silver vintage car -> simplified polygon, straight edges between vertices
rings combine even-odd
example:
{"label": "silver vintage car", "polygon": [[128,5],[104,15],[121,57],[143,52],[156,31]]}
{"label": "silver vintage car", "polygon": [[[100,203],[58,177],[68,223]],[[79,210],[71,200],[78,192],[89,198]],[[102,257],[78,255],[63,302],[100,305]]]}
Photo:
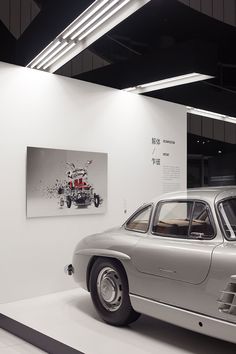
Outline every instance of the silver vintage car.
{"label": "silver vintage car", "polygon": [[103,320],[112,325],[120,326],[128,324],[136,320],[141,313],[157,318],[188,329],[236,343],[236,186],[234,187],[223,187],[192,189],[186,191],[166,194],[156,200],[141,206],[120,228],[112,229],[102,233],[85,237],[76,247],[73,257],[73,262],[68,268],[68,273],[73,274],[75,281],[91,293],[92,300],[98,312]]}

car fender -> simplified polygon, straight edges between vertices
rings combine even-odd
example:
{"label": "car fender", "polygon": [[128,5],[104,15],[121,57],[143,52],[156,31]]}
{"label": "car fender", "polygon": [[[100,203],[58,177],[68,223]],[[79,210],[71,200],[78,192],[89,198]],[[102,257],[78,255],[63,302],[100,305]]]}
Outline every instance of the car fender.
{"label": "car fender", "polygon": [[95,256],[107,257],[114,258],[121,260],[130,260],[131,258],[130,256],[122,252],[117,251],[108,249],[99,249],[93,248],[95,249],[90,248],[89,249],[85,249],[79,250],[74,254],[78,255]]}

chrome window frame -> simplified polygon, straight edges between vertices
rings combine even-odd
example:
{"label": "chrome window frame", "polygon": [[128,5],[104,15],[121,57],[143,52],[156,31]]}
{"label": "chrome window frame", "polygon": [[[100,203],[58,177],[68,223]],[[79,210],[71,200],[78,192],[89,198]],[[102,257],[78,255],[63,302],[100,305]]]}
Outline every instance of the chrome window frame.
{"label": "chrome window frame", "polygon": [[[210,207],[209,203],[204,200],[198,199],[169,199],[165,200],[162,200],[157,203],[154,213],[151,228],[151,234],[154,236],[158,236],[177,239],[183,240],[201,240],[194,237],[190,237],[190,232],[191,228],[194,209],[195,203],[199,202],[205,205],[206,205],[209,215],[209,219],[211,223],[214,232],[212,236],[213,237],[204,237],[201,239],[203,241],[207,241],[215,239],[217,234],[217,231],[215,222],[211,207]],[[168,234],[164,234],[153,232],[154,221],[157,213],[158,213],[158,218],[160,214],[160,208],[162,204],[167,203],[184,203],[182,202],[188,203],[192,203],[192,207],[191,214],[189,222],[188,230],[188,234],[185,236],[176,235]]]}
{"label": "chrome window frame", "polygon": [[[128,231],[144,234],[147,234],[150,228],[151,220],[152,220],[152,216],[154,208],[154,203],[148,203],[143,205],[134,212],[126,221],[123,225],[124,229]],[[127,227],[127,225],[131,219],[135,217],[138,214],[142,213],[144,210],[149,208],[150,206],[150,212],[147,229],[146,231],[137,230],[133,229]]]}
{"label": "chrome window frame", "polygon": [[215,206],[216,212],[217,217],[221,232],[222,232],[224,239],[225,239],[230,242],[236,242],[236,237],[235,239],[229,238],[227,237],[222,221],[222,217],[221,213],[219,209],[219,205],[223,202],[232,199],[236,199],[236,196],[232,196],[221,199],[217,202]]}

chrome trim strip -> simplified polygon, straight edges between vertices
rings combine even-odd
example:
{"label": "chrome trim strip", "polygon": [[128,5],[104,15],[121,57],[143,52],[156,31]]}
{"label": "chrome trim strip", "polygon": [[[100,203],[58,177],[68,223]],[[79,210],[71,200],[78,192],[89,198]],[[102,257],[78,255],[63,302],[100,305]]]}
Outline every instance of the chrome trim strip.
{"label": "chrome trim strip", "polygon": [[101,249],[94,249],[90,248],[88,249],[84,249],[80,250],[75,253],[76,255],[80,255],[97,256],[110,257],[114,257],[118,259],[126,260],[130,260],[131,258],[131,257],[124,253],[117,251],[113,250]]}

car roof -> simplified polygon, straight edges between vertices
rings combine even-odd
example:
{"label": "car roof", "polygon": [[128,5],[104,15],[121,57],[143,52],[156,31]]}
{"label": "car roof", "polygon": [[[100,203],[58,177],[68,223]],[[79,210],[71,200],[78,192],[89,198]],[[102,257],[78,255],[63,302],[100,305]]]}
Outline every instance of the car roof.
{"label": "car roof", "polygon": [[161,200],[166,200],[187,199],[197,199],[209,201],[209,200],[213,201],[217,200],[218,201],[225,198],[233,196],[236,196],[236,186],[222,186],[218,187],[208,187],[194,188],[188,189],[181,191],[167,193],[163,194],[157,198],[154,199],[153,202],[157,202]]}

